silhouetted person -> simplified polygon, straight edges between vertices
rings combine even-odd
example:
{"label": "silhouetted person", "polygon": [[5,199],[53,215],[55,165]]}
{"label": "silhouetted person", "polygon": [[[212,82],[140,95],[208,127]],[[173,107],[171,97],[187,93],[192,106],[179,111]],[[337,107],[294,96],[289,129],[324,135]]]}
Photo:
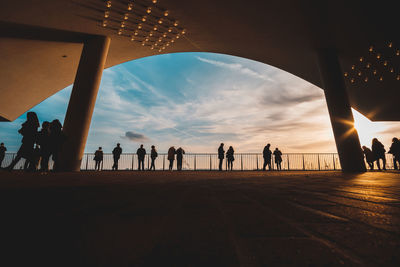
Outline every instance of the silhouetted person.
{"label": "silhouetted person", "polygon": [[59,167],[59,159],[62,146],[65,140],[64,133],[63,135],[62,129],[62,125],[58,119],[54,119],[50,124],[50,154],[52,157],[54,163],[53,168],[53,170],[58,171]]}
{"label": "silhouetted person", "polygon": [[383,165],[383,170],[386,170],[386,161],[385,154],[386,150],[384,149],[384,145],[376,138],[375,137],[372,141],[372,151],[377,164],[378,170],[381,170],[380,165],[380,159],[382,159]]}
{"label": "silhouetted person", "polygon": [[277,166],[277,170],[281,170],[282,154],[282,152],[277,148],[276,148],[273,153],[275,158],[275,162]]}
{"label": "silhouetted person", "polygon": [[218,153],[219,165],[219,171],[222,171],[222,168],[224,156],[225,152],[223,146],[224,148],[224,144],[222,143],[221,143],[218,149]]}
{"label": "silhouetted person", "polygon": [[50,129],[50,122],[46,121],[42,123],[42,127],[38,135],[37,143],[40,145],[40,171],[47,172],[49,169],[49,161],[51,150]]}
{"label": "silhouetted person", "polygon": [[158,156],[158,154],[156,150],[154,145],[152,145],[151,148],[151,152],[150,156],[151,158],[151,163],[150,170],[155,170],[155,161]]}
{"label": "silhouetted person", "polygon": [[[34,145],[36,141],[37,135],[37,130],[40,125],[37,116],[35,112],[27,112],[27,121],[23,123],[21,128],[18,132],[23,136],[22,140],[22,144],[17,153],[17,155],[10,165],[6,168],[11,171],[18,162],[21,158],[25,159],[27,163],[26,167],[32,162],[33,156]],[[33,167],[33,163],[29,166]]]}
{"label": "silhouetted person", "polygon": [[182,170],[183,156],[184,153],[185,155],[185,151],[180,147],[176,150],[177,160],[177,170],[180,171]]}
{"label": "silhouetted person", "polygon": [[122,148],[120,147],[120,143],[117,143],[117,146],[113,149],[112,154],[113,154],[113,158],[114,164],[113,162],[112,170],[118,170],[118,162],[122,153]]}
{"label": "silhouetted person", "polygon": [[363,152],[363,153],[365,156],[366,161],[368,165],[370,168],[370,170],[373,170],[374,168],[374,155],[372,151],[367,147],[366,146],[362,146]]}
{"label": "silhouetted person", "polygon": [[5,143],[1,143],[0,146],[0,169],[2,164],[2,163],[5,157],[5,153],[7,150],[7,149],[4,144]]}
{"label": "silhouetted person", "polygon": [[97,151],[96,149],[94,156],[95,154],[94,158],[95,164],[95,169],[96,171],[100,171],[102,160],[103,162],[103,154],[102,147],[99,147]]}
{"label": "silhouetted person", "polygon": [[233,161],[235,160],[234,157],[234,150],[232,146],[230,146],[226,153],[227,162],[228,166],[228,170],[232,170],[233,168]]}
{"label": "silhouetted person", "polygon": [[138,170],[144,170],[144,161],[146,153],[146,151],[143,147],[143,143],[142,146],[141,144],[139,149],[138,147],[137,153],[136,153],[138,157]]}
{"label": "silhouetted person", "polygon": [[33,151],[32,159],[33,160],[29,163],[33,165],[28,168],[33,171],[34,171],[38,170],[39,164],[41,157],[40,147],[37,145],[36,145]]}
{"label": "silhouetted person", "polygon": [[169,148],[168,153],[168,157],[167,157],[169,161],[169,170],[171,171],[173,168],[173,164],[175,157],[176,151],[174,147],[173,146]]}
{"label": "silhouetted person", "polygon": [[264,163],[263,166],[263,171],[267,170],[266,169],[267,164],[269,168],[270,171],[271,169],[271,165],[272,151],[270,149],[270,144],[268,144],[264,147],[263,152]]}
{"label": "silhouetted person", "polygon": [[399,169],[398,164],[399,163],[400,165],[400,142],[398,138],[394,137],[392,140],[392,143],[390,148],[388,152],[389,153],[393,155],[393,161],[394,169],[397,170]]}

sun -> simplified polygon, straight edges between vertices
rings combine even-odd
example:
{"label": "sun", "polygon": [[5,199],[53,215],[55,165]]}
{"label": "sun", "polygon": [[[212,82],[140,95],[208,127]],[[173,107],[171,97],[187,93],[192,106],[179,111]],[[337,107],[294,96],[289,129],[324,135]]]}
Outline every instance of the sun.
{"label": "sun", "polygon": [[353,109],[352,110],[354,118],[354,126],[356,129],[358,133],[361,145],[366,145],[364,146],[370,147],[371,146],[371,142],[374,137],[378,137],[379,138],[380,133],[387,129],[389,127],[388,126],[381,122],[373,122],[371,121],[360,113]]}

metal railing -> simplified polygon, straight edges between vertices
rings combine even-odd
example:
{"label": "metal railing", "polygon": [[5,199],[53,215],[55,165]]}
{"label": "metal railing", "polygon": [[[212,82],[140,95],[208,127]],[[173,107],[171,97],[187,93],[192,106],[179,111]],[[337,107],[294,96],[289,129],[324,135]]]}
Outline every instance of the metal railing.
{"label": "metal railing", "polygon": [[[281,164],[282,170],[300,170],[309,171],[341,170],[339,158],[337,153],[288,153],[282,155],[282,162]],[[219,161],[217,153],[186,153],[183,158],[183,170],[218,170]],[[237,153],[234,155],[233,170],[239,171],[262,170],[264,161],[261,153]],[[125,153],[121,155],[119,162],[119,170],[138,170],[138,159],[136,154],[132,153]],[[81,166],[81,170],[95,170],[94,154],[90,153],[85,153],[82,159]],[[159,153],[155,163],[155,170],[168,170],[169,163],[166,153]],[[111,170],[113,163],[113,155],[105,152],[101,166],[101,170]],[[2,167],[8,166],[17,154],[15,153],[7,153],[2,163]],[[391,154],[386,154],[387,161],[386,166],[387,169],[393,169],[393,158]],[[145,169],[149,169],[151,162],[149,155],[145,155]],[[22,159],[13,169],[23,169],[25,161]],[[274,157],[272,157],[271,165],[273,170],[277,169]],[[223,169],[227,170],[227,162],[225,158],[223,164]],[[50,159],[49,165],[51,170],[54,162]],[[176,159],[174,162],[174,169],[176,169]]]}

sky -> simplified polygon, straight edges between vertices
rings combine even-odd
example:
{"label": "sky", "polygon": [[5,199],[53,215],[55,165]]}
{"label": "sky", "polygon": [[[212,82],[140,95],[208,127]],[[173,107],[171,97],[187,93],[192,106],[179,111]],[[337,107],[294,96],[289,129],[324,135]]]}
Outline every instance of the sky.
{"label": "sky", "polygon": [[[204,153],[215,152],[221,142],[234,147],[236,152],[261,152],[266,143],[271,143],[272,148],[278,147],[284,153],[336,152],[334,140],[324,96],[321,89],[287,72],[262,63],[242,58],[225,55],[208,53],[179,53],[154,56],[132,61],[104,70],[85,151],[93,152],[101,145],[105,152],[111,152],[116,143],[120,142],[124,152],[135,152],[141,143],[148,148],[154,144],[160,152],[166,152],[170,146],[183,147],[187,153]],[[373,123],[357,112],[353,110],[361,143],[370,146],[371,139],[376,136],[383,141],[385,146],[389,146],[391,138],[400,132],[400,124],[391,122]],[[68,86],[30,110],[37,113],[40,121],[58,119],[63,122],[72,86]],[[12,123],[0,123],[0,141],[5,143],[9,151],[17,151],[22,137],[16,132],[27,117],[24,114]]]}

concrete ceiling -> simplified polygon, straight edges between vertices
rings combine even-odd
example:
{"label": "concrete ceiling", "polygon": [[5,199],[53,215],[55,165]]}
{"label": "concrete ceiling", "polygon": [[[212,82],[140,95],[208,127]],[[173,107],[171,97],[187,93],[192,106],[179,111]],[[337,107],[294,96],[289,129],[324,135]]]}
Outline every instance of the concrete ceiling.
{"label": "concrete ceiling", "polygon": [[[138,23],[133,12],[130,16],[122,35],[118,35],[117,31],[127,6],[128,0],[113,0],[111,8],[106,9],[106,0],[28,0],[10,1],[0,0],[1,5],[0,14],[0,119],[11,121],[58,91],[73,83],[83,41],[93,35],[107,35],[112,38],[106,68],[131,60],[163,53],[186,52],[213,52],[239,56],[272,65],[298,76],[322,88],[316,57],[318,49],[326,47],[336,47],[344,72],[348,72],[346,82],[352,106],[372,120],[400,120],[400,108],[398,104],[400,81],[396,80],[396,75],[400,73],[400,56],[395,55],[396,49],[400,49],[400,41],[397,31],[396,11],[393,7],[393,1],[370,2],[366,1],[312,0],[249,1],[207,0],[198,1],[180,0],[161,0],[155,5],[149,0],[134,0],[134,11],[138,14],[145,11],[145,7],[152,6],[154,10],[142,24],[145,31],[151,30],[147,24],[154,25],[165,9],[171,11],[162,26],[172,23],[175,19],[179,20],[178,30],[186,29],[188,33],[161,52],[129,39]],[[110,11],[107,27],[102,27],[105,9]],[[365,69],[366,62],[371,63],[371,68]],[[381,59],[376,59],[377,52],[381,53]],[[387,67],[383,65],[384,59],[388,61]],[[372,53],[367,49],[374,45]],[[377,69],[377,75],[373,75],[373,69]],[[389,42],[393,43],[392,47],[388,46]],[[363,62],[358,61],[362,55]],[[350,69],[354,63],[355,70]],[[378,80],[382,75],[383,81]]]}

